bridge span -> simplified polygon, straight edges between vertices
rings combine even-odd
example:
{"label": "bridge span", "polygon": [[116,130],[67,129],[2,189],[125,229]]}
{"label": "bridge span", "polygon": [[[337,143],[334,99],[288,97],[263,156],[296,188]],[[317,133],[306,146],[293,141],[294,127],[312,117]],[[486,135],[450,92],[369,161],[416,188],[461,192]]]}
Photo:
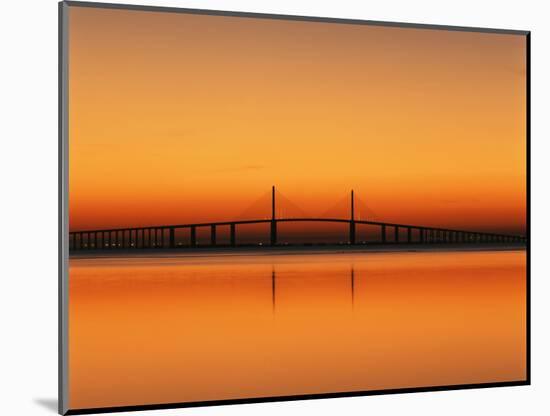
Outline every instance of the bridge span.
{"label": "bridge span", "polygon": [[[121,249],[198,247],[197,229],[209,229],[210,243],[200,247],[220,247],[217,236],[217,232],[220,227],[229,227],[229,243],[222,246],[238,247],[237,226],[256,224],[269,224],[270,246],[280,245],[277,233],[279,224],[286,223],[314,222],[325,223],[340,223],[348,224],[348,231],[344,238],[345,244],[353,245],[360,244],[411,243],[422,244],[447,243],[481,244],[488,243],[526,243],[526,236],[461,230],[437,227],[355,219],[355,207],[354,192],[351,191],[349,218],[316,218],[310,217],[276,218],[276,208],[275,187],[272,187],[271,200],[271,218],[261,219],[236,220],[139,227],[75,231],[69,233],[69,247],[70,251],[83,250],[104,250]],[[370,241],[357,241],[356,230],[359,225],[375,226],[380,230],[378,239]],[[189,241],[181,241],[176,238],[176,230],[189,230]],[[405,231],[404,237],[400,231]]]}

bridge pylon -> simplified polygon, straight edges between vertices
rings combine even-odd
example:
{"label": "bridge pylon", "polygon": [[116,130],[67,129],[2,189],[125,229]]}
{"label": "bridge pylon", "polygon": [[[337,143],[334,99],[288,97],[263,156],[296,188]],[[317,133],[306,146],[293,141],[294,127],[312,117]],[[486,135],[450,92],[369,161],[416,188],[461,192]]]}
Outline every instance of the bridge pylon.
{"label": "bridge pylon", "polygon": [[275,186],[272,186],[271,205],[272,210],[272,214],[270,228],[270,244],[274,247],[277,243],[277,230],[276,209],[276,205]]}
{"label": "bridge pylon", "polygon": [[356,228],[354,212],[354,192],[355,191],[351,190],[350,212],[349,234],[349,243],[352,244],[356,244]]}

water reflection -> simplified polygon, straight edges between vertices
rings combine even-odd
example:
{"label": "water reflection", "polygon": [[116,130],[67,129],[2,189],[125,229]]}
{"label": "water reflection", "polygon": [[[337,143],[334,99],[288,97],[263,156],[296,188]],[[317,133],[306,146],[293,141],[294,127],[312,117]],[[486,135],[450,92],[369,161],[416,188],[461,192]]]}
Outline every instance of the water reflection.
{"label": "water reflection", "polygon": [[275,268],[273,268],[272,271],[271,275],[272,283],[272,305],[273,313],[275,313],[276,305],[276,275]]}
{"label": "water reflection", "polygon": [[354,308],[354,292],[355,278],[355,274],[353,266],[352,267],[350,271],[351,279],[351,298],[352,308]]}
{"label": "water reflection", "polygon": [[[273,267],[271,272],[271,276],[272,308],[274,315],[276,310],[276,287],[277,272],[275,267]],[[352,309],[354,309],[355,301],[355,271],[352,265],[349,271],[350,284],[351,304]]]}
{"label": "water reflection", "polygon": [[251,256],[224,256],[71,260],[69,340],[71,407],[78,408],[254,397],[519,380],[525,376],[525,252],[346,254]]}

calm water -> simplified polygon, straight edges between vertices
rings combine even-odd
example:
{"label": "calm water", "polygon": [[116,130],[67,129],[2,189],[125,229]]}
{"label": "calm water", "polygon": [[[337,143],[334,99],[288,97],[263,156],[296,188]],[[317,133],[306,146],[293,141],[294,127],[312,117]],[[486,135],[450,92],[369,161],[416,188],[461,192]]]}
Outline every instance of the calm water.
{"label": "calm water", "polygon": [[263,255],[106,259],[71,259],[70,264],[70,318],[69,339],[70,375],[70,407],[81,408],[348,391],[520,380],[525,378],[525,296],[525,251],[494,252]]}

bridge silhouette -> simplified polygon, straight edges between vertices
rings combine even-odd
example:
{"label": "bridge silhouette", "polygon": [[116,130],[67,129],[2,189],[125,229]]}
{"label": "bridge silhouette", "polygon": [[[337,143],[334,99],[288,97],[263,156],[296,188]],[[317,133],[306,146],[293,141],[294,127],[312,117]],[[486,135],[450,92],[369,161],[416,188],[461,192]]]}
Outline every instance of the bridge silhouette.
{"label": "bridge silhouette", "polygon": [[[235,247],[244,245],[237,242],[237,226],[256,224],[269,224],[269,246],[288,245],[278,242],[278,225],[288,223],[325,223],[348,224],[348,231],[344,240],[346,245],[391,244],[401,243],[406,244],[449,244],[523,243],[527,242],[525,236],[461,230],[446,228],[357,219],[355,213],[355,197],[353,189],[349,198],[349,218],[296,217],[280,218],[276,216],[276,198],[275,185],[271,191],[271,218],[221,221],[168,225],[75,231],[69,232],[69,249],[73,251],[82,250],[143,249],[155,248],[218,247]],[[379,238],[375,240],[357,242],[356,233],[358,224],[379,227]],[[219,244],[217,237],[218,228],[229,226],[229,244]],[[210,244],[198,244],[197,229],[210,229]],[[187,242],[176,239],[176,230],[189,230],[189,238]],[[393,237],[390,242],[388,235],[393,230]],[[404,238],[400,235],[402,230],[407,231]]]}

